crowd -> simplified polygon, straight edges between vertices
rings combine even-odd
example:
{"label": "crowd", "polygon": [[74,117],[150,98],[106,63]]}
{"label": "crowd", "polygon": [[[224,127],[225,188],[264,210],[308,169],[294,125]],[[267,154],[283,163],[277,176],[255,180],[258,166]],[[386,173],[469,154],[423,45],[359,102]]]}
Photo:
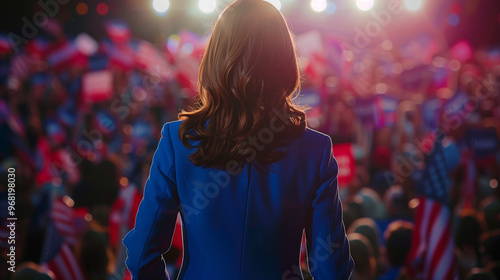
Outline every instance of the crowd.
{"label": "crowd", "polygon": [[[437,51],[409,44],[410,56],[395,47],[382,53],[372,49],[359,50],[312,33],[306,38],[321,38],[321,51],[307,51],[297,44],[304,80],[297,102],[309,105],[308,125],[331,136],[339,166],[339,187],[344,209],[344,220],[353,258],[356,264],[352,279],[419,279],[419,269],[433,263],[414,244],[420,244],[429,252],[433,242],[451,241],[451,259],[449,269],[463,279],[500,279],[500,195],[498,185],[500,178],[499,122],[500,116],[500,55],[498,49],[474,49],[464,42]],[[17,222],[15,233],[15,274],[9,273],[10,231],[2,225],[0,279],[125,279],[129,276],[124,265],[125,254],[121,239],[133,227],[135,215],[163,122],[176,119],[179,109],[194,105],[196,71],[205,38],[186,32],[169,37],[167,45],[159,49],[146,42],[134,39],[123,23],[113,22],[106,26],[110,38],[97,42],[84,34],[72,39],[65,37],[61,29],[43,31],[19,50],[3,46],[0,50],[0,159],[1,163],[0,202],[2,209],[8,208],[8,168],[15,168],[15,215]],[[430,197],[439,202],[449,215],[442,222],[450,225],[439,241],[417,239],[423,220],[434,217],[418,211]],[[163,256],[170,274],[176,275],[182,260],[182,240],[177,226],[172,249]],[[440,186],[441,196],[426,193],[426,186]],[[442,163],[435,177],[431,170],[432,162]],[[302,272],[308,277],[306,262],[302,255]],[[446,252],[433,261],[444,263]],[[7,224],[7,213],[2,210],[2,220]]]}

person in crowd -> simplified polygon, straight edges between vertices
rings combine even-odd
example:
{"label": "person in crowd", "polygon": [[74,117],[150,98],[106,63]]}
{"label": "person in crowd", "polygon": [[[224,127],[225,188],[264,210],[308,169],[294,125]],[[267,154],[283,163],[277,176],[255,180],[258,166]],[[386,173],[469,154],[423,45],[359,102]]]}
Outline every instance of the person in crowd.
{"label": "person in crowd", "polygon": [[468,280],[496,280],[497,278],[494,274],[484,269],[477,268],[473,268],[465,279]]}
{"label": "person in crowd", "polygon": [[31,262],[25,262],[20,264],[16,271],[14,275],[13,280],[52,280],[55,279],[48,274],[43,271],[43,268],[36,264]]}
{"label": "person in crowd", "polygon": [[109,272],[110,257],[108,249],[108,243],[104,234],[93,230],[87,230],[81,238],[79,248],[78,258],[81,264],[82,270],[88,280],[106,280]]}
{"label": "person in crowd", "polygon": [[480,235],[485,231],[485,227],[478,214],[474,209],[464,209],[460,215],[457,225],[456,235],[454,241],[455,241],[457,258],[459,261],[459,266],[463,275],[464,275],[473,268],[482,266],[480,258],[479,245],[480,247]]}
{"label": "person in crowd", "polygon": [[500,230],[497,229],[495,230],[488,231],[482,234],[480,238],[481,245],[480,249],[482,252],[482,262],[485,266],[494,268],[493,267],[497,266],[500,261],[500,250],[497,249],[500,248]]}
{"label": "person in crowd", "polygon": [[381,280],[397,280],[402,274],[403,265],[407,255],[410,250],[411,242],[411,237],[413,229],[413,223],[401,220],[396,220],[389,225],[384,233],[384,238],[386,245],[386,249],[385,253],[388,266],[387,271],[376,279]]}
{"label": "person in crowd", "polygon": [[94,163],[87,159],[83,159],[78,167],[79,171],[79,181],[73,187],[71,196],[74,202],[74,207],[86,207],[91,208],[94,202],[95,196],[95,191],[92,190],[95,188],[93,177],[95,168]]}
{"label": "person in crowd", "polygon": [[403,188],[399,185],[393,185],[385,192],[384,197],[384,201],[387,211],[387,218],[392,219],[411,219],[411,215]]}
{"label": "person in crowd", "polygon": [[351,280],[368,280],[376,278],[376,262],[375,258],[373,254],[373,249],[369,240],[364,235],[357,233],[349,233],[348,236],[352,256],[355,263],[354,271]]}
{"label": "person in crowd", "polygon": [[480,205],[480,208],[482,211],[487,228],[490,230],[500,229],[500,200],[495,196],[489,196],[482,201]]}
{"label": "person in crowd", "polygon": [[81,176],[79,180],[73,189],[72,196],[76,207],[87,207],[91,212],[95,207],[102,206],[110,207],[117,197],[119,192],[119,171],[116,165],[113,161],[106,159],[101,161],[97,164],[85,159],[80,163],[79,167]]}
{"label": "person in crowd", "polygon": [[358,233],[366,237],[370,243],[372,249],[372,253],[376,262],[376,267],[375,276],[379,275],[385,270],[383,263],[382,264],[381,251],[380,236],[378,227],[375,222],[372,218],[364,217],[366,218],[360,218],[353,222],[348,228],[347,233]]}

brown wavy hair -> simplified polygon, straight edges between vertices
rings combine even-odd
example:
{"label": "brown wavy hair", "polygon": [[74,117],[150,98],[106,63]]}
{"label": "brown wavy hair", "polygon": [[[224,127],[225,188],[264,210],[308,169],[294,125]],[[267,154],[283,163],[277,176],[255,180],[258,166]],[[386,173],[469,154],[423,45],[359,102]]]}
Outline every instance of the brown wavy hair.
{"label": "brown wavy hair", "polygon": [[231,165],[237,164],[255,163],[267,165],[284,157],[289,140],[300,135],[306,128],[306,117],[304,111],[292,102],[300,86],[300,77],[296,53],[291,33],[283,16],[272,4],[262,0],[237,0],[226,7],[217,21],[204,53],[199,70],[198,81],[198,105],[190,111],[180,111],[179,118],[182,122],[179,129],[179,137],[185,146],[189,148],[198,147],[189,158],[195,165],[225,169],[232,160]]}

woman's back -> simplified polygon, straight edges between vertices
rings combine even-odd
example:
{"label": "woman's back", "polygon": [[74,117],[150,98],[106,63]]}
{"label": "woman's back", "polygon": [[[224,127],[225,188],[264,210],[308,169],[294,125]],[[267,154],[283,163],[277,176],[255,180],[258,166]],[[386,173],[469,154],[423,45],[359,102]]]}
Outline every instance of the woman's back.
{"label": "woman's back", "polygon": [[[180,210],[183,223],[183,243],[185,254],[179,279],[301,279],[299,259],[302,233],[305,228],[308,245],[310,271],[318,279],[348,279],[353,266],[342,220],[342,211],[337,192],[337,164],[332,155],[330,137],[309,129],[298,138],[291,141],[285,156],[276,163],[271,164],[268,173],[248,164],[243,168],[229,165],[227,169],[197,167],[188,159],[194,150],[184,147],[177,134],[181,121],[166,123],[162,132],[162,138],[155,154],[143,201],[139,209],[135,227],[124,240],[128,253],[127,265],[132,273],[140,279],[165,279],[165,273],[160,255],[169,249],[177,214]],[[256,138],[253,146],[258,149],[265,143]]]}
{"label": "woman's back", "polygon": [[237,0],[228,5],[218,19],[204,53],[199,70],[199,99],[196,109],[178,114],[181,121],[167,123],[162,130],[162,138],[156,151],[137,216],[135,228],[123,239],[128,251],[127,265],[134,279],[166,279],[164,264],[160,257],[170,246],[177,214],[181,213],[183,224],[183,244],[185,253],[179,279],[193,280],[198,279],[301,279],[299,257],[302,234],[305,228],[311,274],[317,279],[348,279],[353,266],[342,220],[342,210],[337,191],[337,163],[333,157],[331,139],[325,135],[306,128],[306,113],[293,103],[294,96],[299,91],[300,77],[296,52],[291,33],[283,16],[272,4],[262,0]]}

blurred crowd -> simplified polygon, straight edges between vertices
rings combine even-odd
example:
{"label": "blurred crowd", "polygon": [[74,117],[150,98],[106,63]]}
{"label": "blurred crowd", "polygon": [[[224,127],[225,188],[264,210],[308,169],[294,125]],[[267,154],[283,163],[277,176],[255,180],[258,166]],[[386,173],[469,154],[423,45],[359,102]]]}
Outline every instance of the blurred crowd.
{"label": "blurred crowd", "polygon": [[[16,168],[16,274],[8,273],[6,229],[2,228],[0,278],[5,279],[72,279],[125,279],[129,276],[124,265],[125,254],[121,239],[131,229],[163,123],[175,119],[180,109],[194,105],[196,71],[205,38],[189,32],[170,36],[166,45],[157,47],[132,37],[123,23],[114,22],[106,26],[109,37],[98,42],[85,35],[68,39],[56,24],[16,50],[4,45],[0,50],[0,160],[1,164],[0,203],[5,210],[8,204],[7,169]],[[500,195],[498,185],[500,178],[499,122],[500,116],[500,49],[473,49],[465,40],[447,48],[428,48],[426,39],[401,47],[410,54],[385,43],[385,50],[357,49],[328,38],[316,41],[318,33],[307,34],[308,44],[321,44],[322,48],[308,49],[297,43],[303,77],[302,92],[296,102],[309,105],[308,126],[331,135],[339,164],[339,188],[344,210],[344,220],[355,264],[353,279],[411,279],[415,277],[408,269],[408,258],[415,232],[416,210],[424,198],[418,190],[426,183],[426,164],[434,155],[435,145],[442,144],[448,182],[442,185],[448,199],[443,205],[450,210],[451,240],[459,279],[500,279]],[[182,240],[178,226],[172,249],[163,256],[171,276],[177,274],[182,260]],[[303,255],[302,268],[307,279],[308,275]],[[437,143],[437,134],[443,134],[443,142]],[[2,222],[8,217],[2,209]],[[65,261],[62,271],[59,256]]]}

